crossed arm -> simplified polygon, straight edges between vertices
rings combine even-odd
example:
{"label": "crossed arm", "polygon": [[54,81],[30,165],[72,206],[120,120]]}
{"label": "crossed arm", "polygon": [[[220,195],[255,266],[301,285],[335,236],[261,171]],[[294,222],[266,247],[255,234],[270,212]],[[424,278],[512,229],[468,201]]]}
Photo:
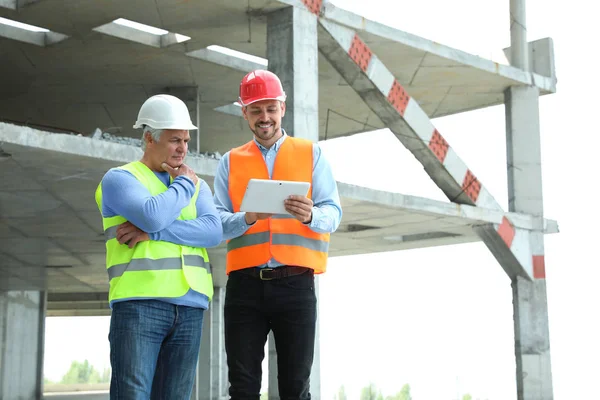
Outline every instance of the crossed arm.
{"label": "crossed arm", "polygon": [[103,200],[103,207],[102,214],[106,217],[119,215],[128,220],[117,228],[117,240],[122,244],[127,242],[130,248],[141,241],[148,240],[166,241],[182,245],[197,247],[213,247],[219,244],[222,238],[222,227],[220,219],[212,198],[210,187],[204,181],[199,180],[200,189],[196,204],[197,217],[192,220],[177,220],[182,209],[188,205],[195,191],[195,186],[191,179],[185,176],[179,176],[175,178],[166,191],[153,197],[145,186],[125,170],[113,169],[107,173],[102,182]]}

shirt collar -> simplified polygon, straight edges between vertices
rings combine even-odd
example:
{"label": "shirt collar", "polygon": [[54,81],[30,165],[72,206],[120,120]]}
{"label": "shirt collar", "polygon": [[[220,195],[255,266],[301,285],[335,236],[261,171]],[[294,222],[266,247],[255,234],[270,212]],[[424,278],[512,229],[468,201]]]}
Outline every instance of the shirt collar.
{"label": "shirt collar", "polygon": [[[281,138],[277,140],[271,148],[273,150],[276,152],[278,151],[281,145],[287,136],[286,132],[282,127],[281,129],[283,134]],[[270,150],[265,147],[261,144],[254,137],[254,141],[261,151],[266,151]]]}

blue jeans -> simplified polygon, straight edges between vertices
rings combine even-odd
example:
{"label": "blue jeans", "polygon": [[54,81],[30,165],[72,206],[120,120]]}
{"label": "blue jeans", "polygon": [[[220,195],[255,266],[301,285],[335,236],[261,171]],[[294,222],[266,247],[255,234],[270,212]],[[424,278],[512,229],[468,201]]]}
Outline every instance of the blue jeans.
{"label": "blue jeans", "polygon": [[110,400],[181,400],[190,398],[196,372],[201,338],[204,309],[175,305],[156,300],[134,300],[114,303],[112,312],[109,335],[110,347],[110,358],[112,370],[110,393]]}

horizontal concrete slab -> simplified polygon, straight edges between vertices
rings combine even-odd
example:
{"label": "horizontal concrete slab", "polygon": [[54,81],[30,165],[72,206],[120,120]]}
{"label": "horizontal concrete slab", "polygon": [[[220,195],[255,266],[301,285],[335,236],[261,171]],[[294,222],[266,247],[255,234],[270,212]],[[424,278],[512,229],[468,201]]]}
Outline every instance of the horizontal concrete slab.
{"label": "horizontal concrete slab", "polygon": [[[4,185],[0,193],[0,290],[11,288],[47,288],[50,293],[106,292],[107,280],[104,262],[104,242],[100,218],[94,199],[94,192],[104,173],[110,168],[140,158],[141,150],[134,146],[69,134],[57,134],[0,122],[0,142],[4,157],[0,157],[0,178]],[[339,188],[344,210],[344,218],[339,230],[332,236],[330,256],[337,256],[466,243],[480,240],[472,228],[479,225],[500,224],[505,215],[509,215],[516,228],[532,230],[533,222],[529,216],[433,200],[414,196],[375,190],[340,182]],[[187,162],[211,187],[219,160],[208,157],[188,157]],[[224,271],[225,249],[223,245],[209,250],[216,285],[223,285],[226,279]],[[546,220],[544,228],[547,233],[558,232],[556,221]]]}

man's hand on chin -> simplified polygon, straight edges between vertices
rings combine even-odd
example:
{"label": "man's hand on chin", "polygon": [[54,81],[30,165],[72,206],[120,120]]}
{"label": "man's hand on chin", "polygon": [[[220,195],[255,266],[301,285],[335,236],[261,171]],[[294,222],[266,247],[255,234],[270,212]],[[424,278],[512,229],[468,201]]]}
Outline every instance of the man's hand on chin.
{"label": "man's hand on chin", "polygon": [[190,167],[185,164],[181,164],[180,166],[175,168],[171,166],[164,162],[161,166],[165,171],[169,173],[172,178],[174,179],[179,176],[186,176],[193,180],[195,186],[198,182],[198,178],[195,173]]}

